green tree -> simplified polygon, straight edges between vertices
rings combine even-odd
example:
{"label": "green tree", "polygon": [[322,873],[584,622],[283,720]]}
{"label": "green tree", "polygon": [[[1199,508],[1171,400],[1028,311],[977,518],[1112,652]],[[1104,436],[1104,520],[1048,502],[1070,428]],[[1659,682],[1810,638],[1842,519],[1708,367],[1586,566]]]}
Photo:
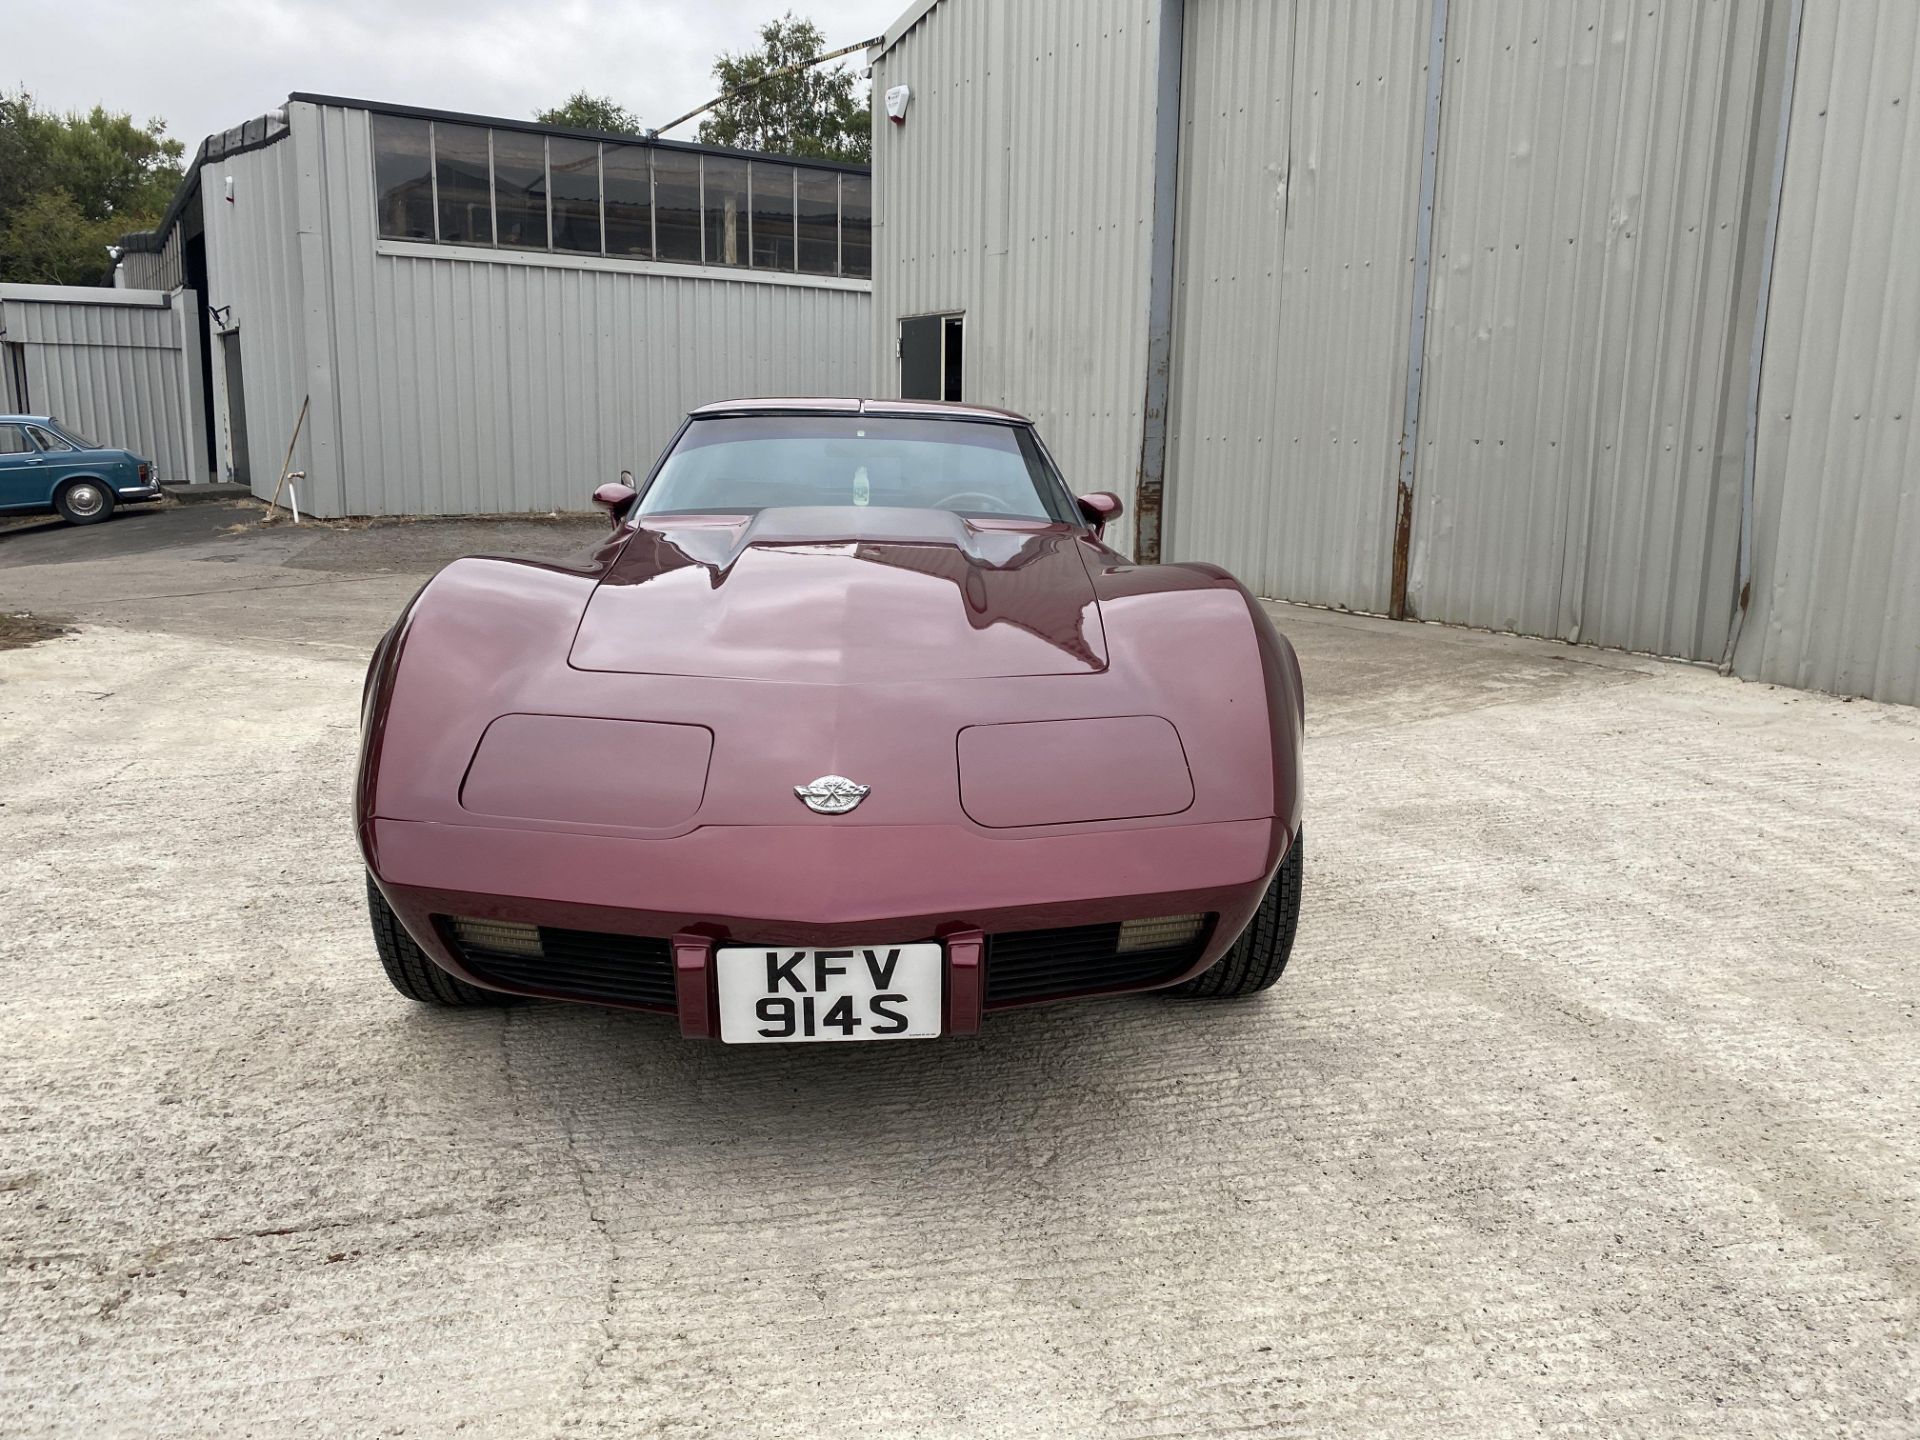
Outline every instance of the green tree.
{"label": "green tree", "polygon": [[595,96],[584,90],[578,90],[559,106],[536,112],[533,118],[540,123],[619,135],[639,136],[644,132],[639,116],[607,97]]}
{"label": "green tree", "polygon": [[84,285],[101,283],[111,270],[106,248],[126,233],[151,227],[158,221],[182,175],[182,143],[166,137],[163,121],[136,126],[130,116],[96,106],[86,114],[57,115],[39,108],[25,90],[0,96],[0,280]]}
{"label": "green tree", "polygon": [[811,21],[789,13],[760,27],[761,48],[737,55],[721,54],[712,70],[725,96],[699,128],[699,139],[705,143],[802,157],[868,163],[871,155],[871,120],[866,88],[853,71],[842,67],[800,68],[789,74],[776,73],[818,58],[825,49],[822,33]]}
{"label": "green tree", "polygon": [[23,91],[16,94],[0,93],[0,228],[4,227],[6,219],[31,198],[51,167],[54,121],[34,109],[30,96]]}
{"label": "green tree", "polygon": [[84,215],[67,190],[56,188],[34,195],[13,211],[9,224],[0,234],[0,280],[22,283],[60,285],[94,285],[104,283],[113,268],[107,250],[131,230],[149,228],[152,221],[128,225],[117,219],[95,220]]}

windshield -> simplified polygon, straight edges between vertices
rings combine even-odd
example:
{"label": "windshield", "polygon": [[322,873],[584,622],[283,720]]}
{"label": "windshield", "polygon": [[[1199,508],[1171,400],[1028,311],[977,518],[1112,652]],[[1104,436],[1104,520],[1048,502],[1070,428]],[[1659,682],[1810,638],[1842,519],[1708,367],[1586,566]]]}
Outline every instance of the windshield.
{"label": "windshield", "polygon": [[647,489],[638,509],[641,514],[750,513],[777,506],[877,506],[948,510],[962,515],[1072,522],[1071,499],[1025,426],[980,422],[858,416],[795,415],[717,417],[692,421]]}

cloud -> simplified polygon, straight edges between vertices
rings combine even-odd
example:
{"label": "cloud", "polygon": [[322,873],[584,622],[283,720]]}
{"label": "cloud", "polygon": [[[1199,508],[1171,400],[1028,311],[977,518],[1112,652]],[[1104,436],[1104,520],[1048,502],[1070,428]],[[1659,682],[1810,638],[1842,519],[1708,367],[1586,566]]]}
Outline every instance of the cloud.
{"label": "cloud", "polygon": [[527,116],[581,88],[611,97],[658,125],[712,97],[714,56],[752,47],[759,24],[789,8],[819,24],[832,48],[879,34],[904,6],[904,0],[573,0],[533,6],[501,0],[165,0],[12,0],[0,62],[0,86],[24,85],[44,105],[63,110],[104,106],[163,121],[191,149],[201,137],[270,110],[296,90],[494,115]]}

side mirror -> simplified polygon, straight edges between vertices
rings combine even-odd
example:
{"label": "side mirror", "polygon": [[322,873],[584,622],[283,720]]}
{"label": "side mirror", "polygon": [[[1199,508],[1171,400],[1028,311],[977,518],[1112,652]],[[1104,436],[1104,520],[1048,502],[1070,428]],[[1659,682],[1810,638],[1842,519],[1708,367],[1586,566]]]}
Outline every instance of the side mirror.
{"label": "side mirror", "polygon": [[619,526],[637,499],[637,491],[630,485],[617,481],[603,484],[592,493],[592,504],[608,512],[610,524],[614,529]]}
{"label": "side mirror", "polygon": [[1118,519],[1123,512],[1123,503],[1119,496],[1110,492],[1093,492],[1076,498],[1079,511],[1098,535],[1102,533],[1106,525]]}

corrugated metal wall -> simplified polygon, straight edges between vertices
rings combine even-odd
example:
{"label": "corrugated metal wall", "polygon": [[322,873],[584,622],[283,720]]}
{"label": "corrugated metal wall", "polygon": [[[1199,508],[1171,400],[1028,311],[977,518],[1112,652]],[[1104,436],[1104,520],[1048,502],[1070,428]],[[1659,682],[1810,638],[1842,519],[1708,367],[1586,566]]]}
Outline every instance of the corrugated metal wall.
{"label": "corrugated metal wall", "polygon": [[[875,140],[875,277],[873,384],[883,396],[900,393],[896,342],[900,317],[946,311],[965,311],[964,400],[1009,407],[1034,417],[1073,486],[1132,494],[1140,459],[1146,349],[1158,0],[947,0],[934,6],[874,64],[874,94],[905,83],[914,95],[905,125],[877,121]],[[1130,516],[1115,543],[1130,545]]]}
{"label": "corrugated metal wall", "polygon": [[1808,0],[1803,20],[1762,377],[1756,475],[1756,515],[1752,604],[1734,660],[1740,675],[1920,704],[1920,413],[1920,114],[1920,6],[1901,0]]}
{"label": "corrugated metal wall", "polygon": [[339,398],[346,511],[354,514],[581,510],[594,488],[628,469],[643,474],[691,407],[723,398],[790,393],[860,394],[866,389],[867,295],[798,286],[627,275],[546,266],[367,256],[367,274],[349,283],[371,283],[374,303],[342,308]]}
{"label": "corrugated metal wall", "polygon": [[14,347],[15,386],[24,379],[25,394],[13,400],[33,412],[54,415],[99,444],[130,449],[152,460],[159,480],[174,483],[201,478],[196,375],[189,375],[182,327],[192,323],[193,293],[164,294],[147,291],[77,287],[0,286],[0,342]]}
{"label": "corrugated metal wall", "polygon": [[115,284],[126,288],[169,291],[185,285],[182,247],[184,231],[176,224],[166,234],[159,249],[154,251],[134,250],[125,252],[116,267]]}
{"label": "corrugated metal wall", "polygon": [[1420,617],[1716,660],[1725,643],[1737,555],[1746,367],[1755,278],[1743,240],[1756,195],[1754,158],[1773,151],[1755,124],[1767,6],[1720,0],[1569,0],[1453,0],[1448,36],[1426,359],[1416,470],[1409,608]]}
{"label": "corrugated metal wall", "polygon": [[1167,557],[1221,562],[1263,594],[1382,612],[1387,606],[1407,345],[1430,0],[1354,5],[1338,0],[1187,0]]}
{"label": "corrugated metal wall", "polygon": [[[1447,0],[1430,276],[1419,384],[1408,600],[1415,615],[1718,662],[1736,612],[1744,466],[1756,458],[1752,607],[1733,659],[1739,674],[1920,702],[1920,234],[1920,7],[1907,0],[1806,0],[1769,302],[1763,292],[1780,120],[1794,44],[1789,0]],[[1186,0],[1166,554],[1224,562],[1265,595],[1387,611],[1418,247],[1431,0]],[[1161,4],[1015,6],[1007,0],[923,0],[895,25],[875,82],[915,87],[908,125],[877,135],[876,366],[891,381],[897,316],[952,308],[969,314],[968,397],[1003,401],[1040,418],[1083,487],[1119,483],[1139,445],[1153,165],[1151,28]],[[1755,325],[1768,305],[1757,432],[1747,424]]]}

